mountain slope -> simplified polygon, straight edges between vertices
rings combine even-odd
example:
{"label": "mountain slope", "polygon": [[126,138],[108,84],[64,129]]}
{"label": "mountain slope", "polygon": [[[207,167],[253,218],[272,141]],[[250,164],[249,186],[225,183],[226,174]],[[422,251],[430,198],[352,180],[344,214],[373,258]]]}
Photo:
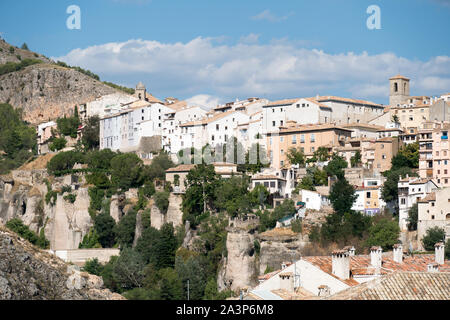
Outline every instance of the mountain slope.
{"label": "mountain slope", "polygon": [[102,279],[98,277],[82,272],[78,271],[72,266],[68,265],[58,258],[44,251],[40,250],[3,227],[0,227],[0,300],[121,300],[125,298],[104,288]]}
{"label": "mountain slope", "polygon": [[[41,55],[25,50],[14,48],[14,53],[10,52],[10,44],[0,40],[0,67],[6,63],[19,63],[27,59],[35,59],[41,61],[41,63],[31,65],[20,70],[0,75],[0,103],[9,103],[15,108],[22,108],[24,111],[24,119],[32,124],[36,124],[55,119],[64,115],[70,115],[73,111],[75,105],[79,105],[93,100],[101,96],[117,92],[117,90],[105,84],[74,69],[58,65]],[[20,59],[16,56],[20,55]]]}

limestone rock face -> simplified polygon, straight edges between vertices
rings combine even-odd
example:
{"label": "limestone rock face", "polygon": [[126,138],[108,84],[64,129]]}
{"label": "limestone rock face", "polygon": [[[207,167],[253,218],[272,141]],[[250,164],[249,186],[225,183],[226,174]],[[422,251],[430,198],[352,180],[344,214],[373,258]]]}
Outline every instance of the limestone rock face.
{"label": "limestone rock face", "polygon": [[0,226],[0,300],[120,300],[124,299],[122,296],[105,289],[101,278],[80,271],[75,267],[69,266],[58,258],[33,246],[13,233]]}
{"label": "limestone rock face", "polygon": [[172,223],[174,227],[182,225],[182,218],[183,214],[181,210],[182,197],[180,195],[176,195],[171,193],[169,197],[169,206],[166,214],[161,213],[157,206],[153,204],[151,208],[151,226],[159,230],[166,223]]}
{"label": "limestone rock face", "polygon": [[79,244],[92,226],[93,222],[89,214],[88,210],[90,203],[90,199],[87,188],[81,188],[73,192],[76,196],[76,200],[73,204],[64,200],[62,195],[58,194],[55,206],[48,208],[47,210],[52,213],[53,219],[52,218],[53,225],[48,227],[53,230],[49,239],[53,250],[78,249]]}
{"label": "limestone rock face", "polygon": [[18,72],[13,72],[0,76],[0,101],[9,103],[14,107],[23,109],[24,120],[34,124],[56,119],[63,116],[72,114],[75,105],[83,104],[92,101],[101,96],[117,92],[116,90],[92,78],[72,69],[64,68],[54,64],[47,64],[43,63],[30,66]]}
{"label": "limestone rock face", "polygon": [[219,272],[218,283],[219,291],[227,288],[236,291],[245,287],[251,287],[257,285],[257,261],[254,246],[255,235],[254,235],[242,230],[228,231],[226,244],[227,252],[227,256],[224,260],[223,267]]}
{"label": "limestone rock face", "polygon": [[262,275],[268,266],[273,270],[280,270],[283,262],[293,262],[299,260],[301,257],[302,248],[309,243],[307,235],[303,236],[292,232],[285,232],[291,230],[285,229],[274,229],[271,231],[258,235],[258,239],[260,243],[260,253],[259,274]]}
{"label": "limestone rock face", "polygon": [[[88,211],[90,200],[87,188],[79,188],[76,190],[72,190],[72,194],[76,195],[76,200],[73,204],[65,200],[62,195],[58,194],[55,205],[45,203],[45,196],[47,192],[47,187],[43,180],[48,177],[45,170],[14,170],[11,175],[11,179],[3,177],[0,178],[0,225],[4,225],[8,221],[15,218],[18,218],[33,231],[39,234],[43,227],[46,238],[50,241],[51,249],[58,250],[77,249],[79,244],[92,226],[93,222]],[[62,186],[72,184],[74,177],[68,176],[55,178],[51,185],[53,190],[60,190]]]}

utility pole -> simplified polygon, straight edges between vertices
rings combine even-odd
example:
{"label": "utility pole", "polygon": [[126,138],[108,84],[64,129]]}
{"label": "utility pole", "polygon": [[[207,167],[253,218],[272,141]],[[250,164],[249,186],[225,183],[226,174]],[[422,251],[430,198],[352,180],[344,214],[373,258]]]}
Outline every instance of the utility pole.
{"label": "utility pole", "polygon": [[190,298],[190,291],[189,282],[189,278],[187,281],[187,299],[189,302]]}

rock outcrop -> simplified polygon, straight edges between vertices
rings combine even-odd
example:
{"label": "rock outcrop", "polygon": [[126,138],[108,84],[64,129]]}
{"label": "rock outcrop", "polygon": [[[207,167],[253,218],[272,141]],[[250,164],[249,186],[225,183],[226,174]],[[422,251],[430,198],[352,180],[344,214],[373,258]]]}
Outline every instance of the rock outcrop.
{"label": "rock outcrop", "polygon": [[58,193],[55,203],[46,203],[45,198],[48,191],[45,179],[50,179],[45,169],[35,169],[25,170],[21,168],[6,176],[0,176],[0,226],[12,219],[18,218],[34,232],[39,233],[43,229],[46,237],[50,242],[51,249],[60,250],[77,249],[79,244],[92,226],[93,222],[88,211],[90,200],[87,187],[81,187],[84,178],[80,175],[70,175],[51,179],[51,189],[58,192],[64,186],[72,186],[72,194],[76,196],[75,202],[71,203],[65,200],[63,195]]}
{"label": "rock outcrop", "polygon": [[259,270],[259,274],[261,275],[265,273],[267,267],[273,270],[280,270],[283,262],[292,262],[300,260],[302,248],[308,243],[308,236],[302,236],[301,234],[297,234],[291,231],[290,228],[281,228],[279,229],[274,229],[258,235],[257,238],[260,243]]}
{"label": "rock outcrop", "polygon": [[0,226],[0,300],[121,300],[125,298],[104,288],[102,279],[84,272],[80,272],[77,267],[66,264],[58,258],[50,254],[35,247],[15,234]]}
{"label": "rock outcrop", "polygon": [[257,285],[258,269],[258,263],[257,254],[255,246],[255,241],[256,237],[255,230],[259,224],[259,219],[255,218],[249,219],[250,218],[240,219],[239,218],[230,220],[227,236],[226,244],[227,254],[222,261],[222,265],[219,271],[218,280],[218,286],[219,290],[230,289],[234,291],[245,288],[251,287]]}
{"label": "rock outcrop", "polygon": [[183,214],[181,210],[182,196],[171,193],[169,197],[169,206],[166,214],[162,213],[154,203],[151,207],[151,226],[159,230],[166,223],[172,223],[174,227],[182,225],[182,218]]}
{"label": "rock outcrop", "polygon": [[8,103],[17,108],[23,108],[23,112],[24,120],[34,124],[56,119],[65,115],[72,115],[75,105],[84,104],[101,96],[117,92],[116,90],[102,83],[75,70],[52,64],[41,63],[30,66],[20,71],[6,74],[0,76],[0,102]]}

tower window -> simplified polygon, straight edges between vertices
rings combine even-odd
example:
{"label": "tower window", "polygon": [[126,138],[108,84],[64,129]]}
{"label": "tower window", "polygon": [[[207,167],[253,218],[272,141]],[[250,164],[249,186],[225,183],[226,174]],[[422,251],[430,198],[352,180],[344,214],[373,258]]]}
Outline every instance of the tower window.
{"label": "tower window", "polygon": [[394,83],[394,92],[398,92],[398,84],[396,83]]}

